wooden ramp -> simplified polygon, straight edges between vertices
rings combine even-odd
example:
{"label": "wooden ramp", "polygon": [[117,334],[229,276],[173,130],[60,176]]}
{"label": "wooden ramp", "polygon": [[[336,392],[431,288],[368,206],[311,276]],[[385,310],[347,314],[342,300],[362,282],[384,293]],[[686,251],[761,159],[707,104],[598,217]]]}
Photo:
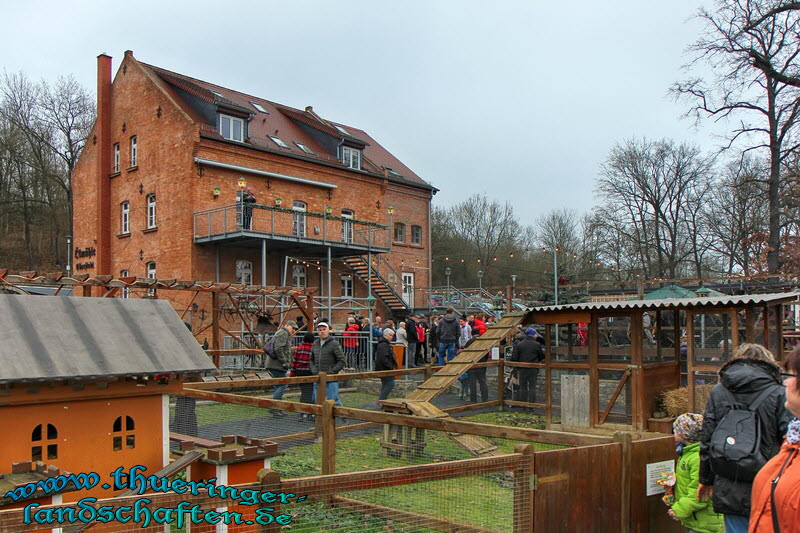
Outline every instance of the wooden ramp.
{"label": "wooden ramp", "polygon": [[[380,403],[385,410],[427,417],[449,418],[448,414],[429,402],[443,393],[477,362],[478,362],[513,329],[524,320],[527,313],[523,312],[505,314],[502,319],[488,328],[485,334],[477,339],[466,349],[413,391],[404,399],[385,400]],[[450,432],[446,435],[476,457],[485,457],[499,454],[496,447],[481,437]]]}

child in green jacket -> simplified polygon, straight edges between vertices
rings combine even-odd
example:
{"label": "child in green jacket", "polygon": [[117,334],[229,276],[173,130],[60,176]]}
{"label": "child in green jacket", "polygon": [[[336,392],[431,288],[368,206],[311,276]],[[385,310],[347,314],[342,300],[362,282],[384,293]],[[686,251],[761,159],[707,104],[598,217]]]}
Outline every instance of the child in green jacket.
{"label": "child in green jacket", "polygon": [[699,443],[703,422],[703,416],[695,413],[685,413],[677,418],[673,425],[674,437],[676,444],[676,452],[679,457],[675,472],[674,501],[668,512],[673,519],[680,522],[685,527],[687,532],[708,533],[718,533],[722,530],[723,516],[715,513],[710,502],[699,502],[697,498],[700,460],[699,455]]}

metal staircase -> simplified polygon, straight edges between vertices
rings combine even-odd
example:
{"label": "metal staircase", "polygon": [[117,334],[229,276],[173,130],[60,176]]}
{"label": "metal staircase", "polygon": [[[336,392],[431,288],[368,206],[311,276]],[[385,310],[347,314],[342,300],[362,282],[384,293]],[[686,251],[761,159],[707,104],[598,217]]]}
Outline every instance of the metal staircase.
{"label": "metal staircase", "polygon": [[[360,256],[345,257],[344,261],[365,284],[369,285],[371,276],[372,292],[388,306],[393,313],[403,314],[409,310],[409,306],[402,297],[402,278],[384,258],[374,254],[373,258],[377,265],[368,265],[366,257]],[[381,275],[381,269],[386,274],[393,275],[396,281],[392,283]]]}

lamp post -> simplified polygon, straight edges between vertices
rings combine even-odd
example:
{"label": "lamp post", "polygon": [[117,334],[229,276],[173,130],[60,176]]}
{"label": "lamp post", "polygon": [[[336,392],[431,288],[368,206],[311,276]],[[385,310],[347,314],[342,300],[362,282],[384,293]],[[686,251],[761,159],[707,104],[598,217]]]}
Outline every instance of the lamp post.
{"label": "lamp post", "polygon": [[517,276],[518,275],[514,274],[512,276],[511,274],[512,286],[511,295],[509,305],[509,312],[513,312],[514,307],[513,306],[515,287],[516,280]]}
{"label": "lamp post", "polygon": [[448,303],[449,305],[450,297],[450,277],[452,270],[449,266],[445,270],[446,278],[447,282],[446,295],[446,300],[445,305],[446,307]]}
{"label": "lamp post", "polygon": [[373,311],[376,303],[376,299],[370,292],[366,299],[366,304],[368,309],[369,327],[368,356],[368,363],[369,371],[372,371],[374,366],[373,359],[373,332],[374,328],[373,319]]}
{"label": "lamp post", "polygon": [[477,274],[478,274],[479,284],[479,301],[481,305],[481,311],[483,311],[482,306],[482,278],[484,274],[484,270],[479,270]]}
{"label": "lamp post", "polygon": [[389,247],[391,251],[392,247],[394,240],[394,232],[393,221],[394,207],[390,205],[387,209],[389,216],[388,235],[389,233]]}

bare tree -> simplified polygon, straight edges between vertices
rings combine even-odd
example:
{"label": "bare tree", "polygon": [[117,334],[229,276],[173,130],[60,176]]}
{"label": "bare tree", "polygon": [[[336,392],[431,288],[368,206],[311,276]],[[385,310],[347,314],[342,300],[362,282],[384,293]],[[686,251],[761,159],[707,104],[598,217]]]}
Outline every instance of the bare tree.
{"label": "bare tree", "polygon": [[617,238],[624,239],[638,260],[642,275],[650,277],[677,277],[687,257],[699,257],[699,252],[691,248],[700,243],[691,237],[692,225],[710,175],[712,160],[702,155],[697,147],[685,144],[678,145],[668,140],[653,142],[645,139],[640,141],[630,140],[613,148],[601,170],[601,175],[596,184],[598,194],[605,201],[604,210],[611,214],[608,228],[619,234]]}
{"label": "bare tree", "polygon": [[689,114],[697,119],[710,118],[716,121],[728,121],[731,126],[725,149],[737,143],[744,144],[743,154],[763,152],[768,164],[766,175],[757,179],[767,184],[768,214],[768,269],[771,274],[779,271],[779,252],[781,233],[781,171],[786,159],[797,149],[796,130],[800,108],[800,89],[786,83],[786,78],[796,77],[796,59],[800,51],[800,12],[798,3],[761,0],[717,0],[714,10],[700,9],[699,16],[706,24],[705,32],[690,49],[695,59],[686,67],[691,68],[701,62],[712,67],[713,77],[709,81],[697,78],[677,83],[672,88],[672,93],[693,103]]}

